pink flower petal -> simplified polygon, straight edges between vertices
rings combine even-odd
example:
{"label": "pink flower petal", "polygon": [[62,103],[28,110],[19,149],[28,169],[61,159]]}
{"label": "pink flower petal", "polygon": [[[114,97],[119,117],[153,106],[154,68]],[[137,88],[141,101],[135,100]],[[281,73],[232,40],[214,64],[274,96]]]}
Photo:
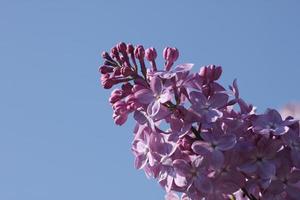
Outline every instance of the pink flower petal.
{"label": "pink flower petal", "polygon": [[161,79],[157,76],[156,76],[152,77],[152,78],[150,82],[150,87],[154,94],[157,95],[161,94],[161,93],[163,86]]}
{"label": "pink flower petal", "polygon": [[148,104],[154,100],[154,96],[152,91],[148,89],[140,89],[142,90],[138,90],[137,93],[136,91],[134,95],[139,102],[143,104]]}

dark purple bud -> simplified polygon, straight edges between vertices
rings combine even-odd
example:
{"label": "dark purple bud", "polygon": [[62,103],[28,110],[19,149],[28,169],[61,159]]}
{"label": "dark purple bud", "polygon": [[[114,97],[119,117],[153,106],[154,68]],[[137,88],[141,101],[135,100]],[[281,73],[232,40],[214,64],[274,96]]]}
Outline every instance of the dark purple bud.
{"label": "dark purple bud", "polygon": [[134,53],[135,57],[140,60],[144,59],[145,53],[144,47],[141,45],[137,45],[139,46],[136,46]]}
{"label": "dark purple bud", "polygon": [[101,57],[102,55],[102,58],[107,60],[111,60],[111,58],[108,52],[102,52]]}
{"label": "dark purple bud", "polygon": [[202,67],[200,70],[199,75],[204,78],[208,81],[214,81],[219,79],[222,73],[222,67],[220,66],[216,67],[215,65],[210,65],[208,66]]}
{"label": "dark purple bud", "polygon": [[131,83],[127,82],[128,83],[124,83],[121,87],[124,92],[124,93],[128,94],[132,92],[132,89],[133,87]]}
{"label": "dark purple bud", "polygon": [[152,47],[147,49],[146,48],[145,55],[145,56],[148,61],[152,61],[156,59],[157,55],[156,49]]}
{"label": "dark purple bud", "polygon": [[222,67],[220,66],[218,66],[214,68],[213,74],[213,78],[214,80],[218,80],[220,77],[222,73]]}
{"label": "dark purple bud", "polygon": [[134,48],[132,44],[128,44],[127,47],[127,53],[132,54],[134,53]]}
{"label": "dark purple bud", "polygon": [[214,72],[215,65],[209,65],[206,69],[206,75],[209,80],[213,80],[213,70]]}
{"label": "dark purple bud", "polygon": [[118,44],[117,47],[120,53],[121,52],[123,53],[126,54],[127,46],[124,42],[122,42]]}
{"label": "dark purple bud", "polygon": [[113,68],[105,65],[104,65],[99,68],[99,72],[102,74],[105,74],[113,72]]}
{"label": "dark purple bud", "polygon": [[123,65],[126,61],[126,58],[124,56],[120,56],[120,60]]}
{"label": "dark purple bud", "polygon": [[122,99],[123,97],[123,91],[119,89],[114,89],[116,90],[113,90],[109,99],[109,101],[112,105],[113,104]]}
{"label": "dark purple bud", "polygon": [[113,47],[111,50],[111,52],[114,58],[115,56],[116,58],[119,57],[119,53],[117,47]]}
{"label": "dark purple bud", "polygon": [[120,126],[124,124],[127,120],[128,115],[126,114],[122,114],[124,115],[117,115],[113,117],[115,124],[119,125]]}
{"label": "dark purple bud", "polygon": [[140,78],[138,78],[134,80],[134,82],[136,85],[140,85],[144,87],[148,87],[147,83],[144,79]]}
{"label": "dark purple bud", "polygon": [[126,103],[123,101],[119,101],[114,104],[113,105],[113,109],[118,109],[126,107]]}
{"label": "dark purple bud", "polygon": [[119,51],[120,52],[124,54],[126,54],[127,46],[124,42],[122,42],[118,44],[117,47]]}
{"label": "dark purple bud", "polygon": [[181,143],[182,148],[185,150],[191,150],[192,142],[193,144],[193,139],[188,136],[184,136],[186,137],[182,138]]}
{"label": "dark purple bud", "polygon": [[166,47],[163,52],[163,55],[164,59],[168,62],[173,63],[177,60],[179,56],[179,52],[177,48]]}
{"label": "dark purple bud", "polygon": [[114,68],[113,76],[120,76],[121,74],[121,68]]}
{"label": "dark purple bud", "polygon": [[110,78],[110,74],[105,74],[101,76],[101,80],[102,82]]}
{"label": "dark purple bud", "polygon": [[114,104],[113,105],[114,113],[118,115],[125,113],[126,111],[127,104],[123,101],[118,101]]}
{"label": "dark purple bud", "polygon": [[109,60],[105,60],[103,64],[109,66],[116,66],[118,65],[114,62]]}
{"label": "dark purple bud", "polygon": [[107,79],[103,81],[102,80],[102,84],[105,89],[109,89],[112,88],[112,87],[115,83],[114,79]]}
{"label": "dark purple bud", "polygon": [[125,66],[121,68],[121,74],[125,77],[127,77],[133,74],[133,73],[132,69],[128,66]]}

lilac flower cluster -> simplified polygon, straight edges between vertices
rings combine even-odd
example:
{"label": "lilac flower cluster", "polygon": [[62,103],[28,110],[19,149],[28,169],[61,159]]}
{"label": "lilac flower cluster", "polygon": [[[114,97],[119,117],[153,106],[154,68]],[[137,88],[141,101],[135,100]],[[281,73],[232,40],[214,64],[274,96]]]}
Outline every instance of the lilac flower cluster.
{"label": "lilac flower cluster", "polygon": [[188,200],[257,199],[267,200],[286,199],[295,200],[300,198],[300,148],[299,123],[290,116],[284,119],[275,109],[269,109],[263,114],[256,114],[255,107],[245,102],[240,96],[236,79],[227,91],[218,81],[223,71],[220,66],[210,65],[202,67],[198,73],[191,73],[193,65],[189,63],[173,66],[179,56],[179,51],[175,48],[166,47],[163,52],[164,66],[159,68],[156,62],[157,53],[155,48],[144,49],[141,45],[136,46],[120,43],[111,49],[110,53],[104,52],[102,56],[105,62],[100,68],[102,86],[106,89],[121,85],[113,90],[109,101],[112,105],[113,111],[113,119],[117,125],[123,125],[131,112],[136,122],[132,150],[135,156],[135,168],[144,170],[147,176],[155,178],[166,191],[166,200]]}

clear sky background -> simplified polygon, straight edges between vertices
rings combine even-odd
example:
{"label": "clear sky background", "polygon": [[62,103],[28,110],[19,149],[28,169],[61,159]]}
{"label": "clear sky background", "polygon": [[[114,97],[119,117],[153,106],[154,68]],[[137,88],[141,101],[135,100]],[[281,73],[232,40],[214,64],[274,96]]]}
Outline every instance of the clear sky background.
{"label": "clear sky background", "polygon": [[135,171],[133,164],[133,157],[130,149],[132,137],[133,120],[122,127],[115,126],[111,118],[112,112],[108,102],[109,92],[102,89],[99,82],[98,66],[101,64],[100,53],[120,41],[143,44],[147,47],[154,46],[161,52],[165,45],[176,46],[182,52],[178,63],[191,62],[196,64],[195,68],[208,64],[222,64],[224,72],[222,83],[229,85],[234,78],[238,78],[241,94],[245,99],[258,107],[258,111],[263,112],[267,107],[278,108],[290,101],[300,101],[300,0],[260,0],[244,1],[188,0],[184,1],[174,0],[128,1],[124,0],[104,1],[51,0],[47,1],[36,0],[0,0],[0,200],[7,200],[142,200],[163,200],[164,193],[156,182],[148,180],[142,171]]}

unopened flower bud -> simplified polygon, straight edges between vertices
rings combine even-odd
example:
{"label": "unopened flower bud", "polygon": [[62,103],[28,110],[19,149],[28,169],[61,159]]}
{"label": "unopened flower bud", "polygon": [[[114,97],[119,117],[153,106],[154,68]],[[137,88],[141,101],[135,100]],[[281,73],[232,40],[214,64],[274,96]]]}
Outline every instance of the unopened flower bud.
{"label": "unopened flower bud", "polygon": [[113,56],[114,57],[118,58],[119,57],[119,53],[117,47],[113,47],[111,50],[111,52]]}
{"label": "unopened flower bud", "polygon": [[218,67],[215,67],[213,74],[213,78],[214,80],[218,80],[220,77],[222,73],[222,67],[220,66],[216,66]]}
{"label": "unopened flower bud", "polygon": [[115,124],[119,125],[120,126],[124,124],[127,120],[128,115],[126,114],[122,114],[124,115],[117,115],[113,117]]}
{"label": "unopened flower bud", "polygon": [[135,57],[140,60],[144,59],[145,53],[144,47],[141,45],[137,45],[139,46],[136,46],[134,53]]}
{"label": "unopened flower bud", "polygon": [[123,42],[122,42],[118,44],[117,47],[118,51],[122,53],[126,54],[126,51],[127,47],[125,43]]}
{"label": "unopened flower bud", "polygon": [[152,47],[145,50],[145,56],[148,61],[152,61],[156,59],[157,55],[156,49]]}
{"label": "unopened flower bud", "polygon": [[110,74],[106,73],[108,74],[104,74],[101,76],[101,80],[102,82],[110,78]]}
{"label": "unopened flower bud", "polygon": [[177,60],[179,56],[179,52],[177,48],[166,47],[163,52],[163,55],[164,59],[168,62],[173,63]]}
{"label": "unopened flower bud", "polygon": [[99,72],[102,74],[105,74],[113,72],[113,68],[105,65],[104,65],[99,68]]}
{"label": "unopened flower bud", "polygon": [[121,68],[114,68],[113,76],[120,76],[121,74]]}
{"label": "unopened flower bud", "polygon": [[121,55],[120,58],[121,63],[124,64],[126,62],[126,58],[125,57]]}
{"label": "unopened flower bud", "polygon": [[105,60],[103,64],[107,66],[116,66],[116,64],[111,62],[112,61],[106,60]]}
{"label": "unopened flower bud", "polygon": [[218,80],[222,73],[222,70],[221,66],[216,67],[215,65],[211,65],[203,67],[200,70],[199,75],[209,81],[213,81]]}
{"label": "unopened flower bud", "polygon": [[132,75],[133,72],[129,66],[125,66],[121,68],[121,73],[124,77],[128,77],[128,76]]}
{"label": "unopened flower bud", "polygon": [[131,54],[134,53],[134,48],[132,44],[128,44],[127,47],[127,53]]}
{"label": "unopened flower bud", "polygon": [[118,101],[123,97],[123,91],[119,89],[114,89],[116,90],[113,90],[109,99],[109,102],[112,104],[116,103]]}
{"label": "unopened flower bud", "polygon": [[184,136],[186,137],[182,138],[181,143],[182,148],[186,150],[190,150],[193,142],[193,139],[188,136]]}
{"label": "unopened flower bud", "polygon": [[102,58],[107,60],[111,60],[111,58],[108,52],[102,52],[101,57],[102,55]]}
{"label": "unopened flower bud", "polygon": [[124,101],[118,101],[114,104],[113,105],[114,113],[118,115],[120,115],[126,113],[126,109],[127,105]]}
{"label": "unopened flower bud", "polygon": [[121,87],[124,92],[124,93],[128,94],[132,92],[132,89],[133,87],[131,83],[127,82],[128,83],[124,83]]}
{"label": "unopened flower bud", "polygon": [[112,88],[113,84],[114,86],[115,81],[112,79],[105,79],[107,80],[103,80],[102,83],[102,84],[105,89],[109,89]]}

